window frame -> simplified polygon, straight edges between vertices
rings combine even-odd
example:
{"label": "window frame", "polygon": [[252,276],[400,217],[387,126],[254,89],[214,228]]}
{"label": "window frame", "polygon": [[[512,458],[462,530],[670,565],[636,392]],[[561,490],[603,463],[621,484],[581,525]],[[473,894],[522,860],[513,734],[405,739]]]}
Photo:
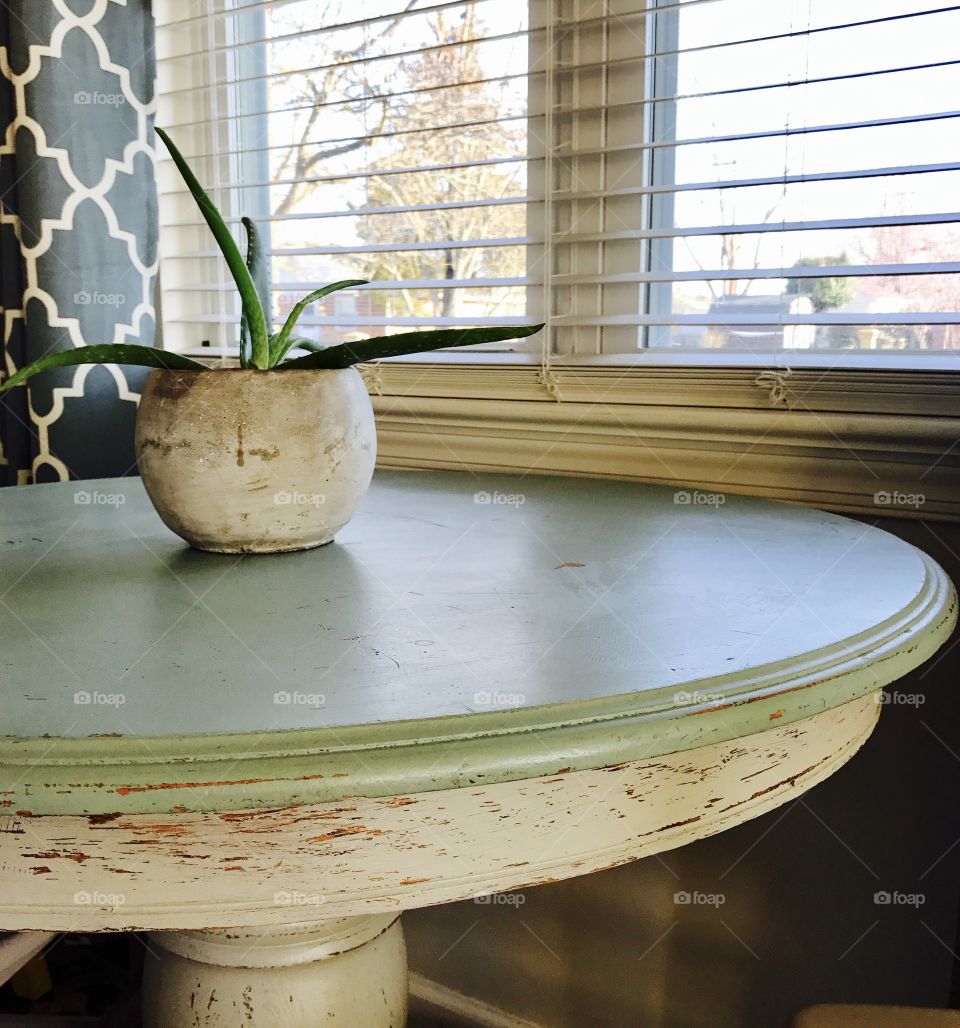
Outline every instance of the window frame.
{"label": "window frame", "polygon": [[[550,356],[544,361],[535,353],[453,353],[396,359],[360,367],[371,393],[378,423],[380,465],[394,467],[433,467],[475,472],[487,470],[611,477],[765,496],[864,515],[960,520],[960,352],[950,353],[737,354],[652,347],[639,352]],[[178,95],[175,106],[161,98],[161,124],[208,119],[197,92]],[[550,307],[550,281],[528,294],[528,312],[537,318]],[[884,492],[924,497],[917,509],[878,503],[875,496]],[[531,0],[531,26],[557,6],[578,0]],[[545,197],[542,263],[549,249],[550,200]],[[163,317],[177,316],[177,294],[166,292],[163,299]],[[172,170],[161,161],[158,187],[171,188]],[[215,347],[184,351],[215,356]],[[657,302],[649,289],[645,309]],[[643,217],[653,217],[648,201]],[[172,0],[156,0],[158,9]]]}

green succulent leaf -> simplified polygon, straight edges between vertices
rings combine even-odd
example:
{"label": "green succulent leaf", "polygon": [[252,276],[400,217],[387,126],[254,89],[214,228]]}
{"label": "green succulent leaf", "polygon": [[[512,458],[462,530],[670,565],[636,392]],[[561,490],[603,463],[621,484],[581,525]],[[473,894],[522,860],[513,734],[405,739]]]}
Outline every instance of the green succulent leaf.
{"label": "green succulent leaf", "polygon": [[[247,248],[245,263],[255,286],[269,331],[271,305],[269,270],[264,256],[258,228],[253,220],[246,216],[241,219],[246,234]],[[242,368],[251,367],[251,341],[246,315],[241,315],[239,356]]]}
{"label": "green succulent leaf", "polygon": [[246,233],[247,249],[245,262],[255,286],[269,335],[272,331],[271,319],[272,301],[270,285],[270,269],[269,262],[264,252],[258,225],[250,217],[244,216],[241,220]]}
{"label": "green succulent leaf", "polygon": [[309,304],[333,292],[352,287],[367,284],[369,280],[342,280],[313,291],[299,301],[290,313],[280,332],[273,336],[270,342],[270,367],[275,367],[281,362],[294,344],[294,339],[291,335],[304,311]]}
{"label": "green succulent leaf", "polygon": [[65,350],[49,354],[22,368],[0,385],[0,392],[8,390],[22,383],[35,374],[49,369],[87,364],[122,364],[171,369],[209,371],[206,365],[183,355],[144,346],[129,344],[101,344]]}
{"label": "green succulent leaf", "polygon": [[333,346],[284,362],[278,370],[336,369],[349,367],[355,364],[387,357],[430,351],[436,349],[503,341],[531,336],[545,327],[540,324],[531,326],[514,326],[465,329],[447,329],[413,332],[373,338]]}
{"label": "green succulent leaf", "polygon": [[318,343],[314,340],[304,337],[297,336],[290,339],[291,348],[301,348],[313,353],[318,353],[328,348],[327,344]]}
{"label": "green succulent leaf", "polygon": [[156,131],[165,144],[217,242],[232,274],[241,298],[244,316],[250,336],[251,362],[256,367],[266,369],[269,365],[268,334],[265,317],[254,281],[241,253],[222,216],[193,173],[183,156],[165,131],[157,126]]}

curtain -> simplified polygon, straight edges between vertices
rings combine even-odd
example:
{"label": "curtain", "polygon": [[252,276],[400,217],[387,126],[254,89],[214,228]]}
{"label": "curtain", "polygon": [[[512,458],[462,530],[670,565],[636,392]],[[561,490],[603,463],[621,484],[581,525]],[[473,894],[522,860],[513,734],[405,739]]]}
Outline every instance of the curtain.
{"label": "curtain", "polygon": [[[104,342],[153,343],[155,332],[153,297],[157,266],[157,203],[154,176],[153,123],[155,61],[151,0],[8,0],[0,6],[0,120],[5,128],[0,144],[0,374],[6,374],[51,351]],[[20,484],[135,473],[133,430],[136,406],[147,369],[88,366],[47,372],[0,398],[0,484]]]}

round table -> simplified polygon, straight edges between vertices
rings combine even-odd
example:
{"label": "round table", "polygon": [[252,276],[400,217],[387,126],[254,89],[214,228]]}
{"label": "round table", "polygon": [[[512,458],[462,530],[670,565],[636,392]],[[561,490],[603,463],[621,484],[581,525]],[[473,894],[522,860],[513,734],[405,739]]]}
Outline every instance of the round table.
{"label": "round table", "polygon": [[922,552],[871,525],[775,502],[617,482],[428,472],[379,472],[356,518],[329,547],[305,553],[240,558],[193,552],[162,526],[136,479],[42,485],[0,492],[0,655],[5,699],[0,710],[0,929],[148,930],[160,960],[147,960],[145,1024],[281,1024],[401,1025],[407,1007],[401,910],[529,886],[599,870],[721,831],[802,793],[840,767],[868,737],[880,712],[880,688],[919,665],[947,640],[956,619],[956,595],[944,572]]}

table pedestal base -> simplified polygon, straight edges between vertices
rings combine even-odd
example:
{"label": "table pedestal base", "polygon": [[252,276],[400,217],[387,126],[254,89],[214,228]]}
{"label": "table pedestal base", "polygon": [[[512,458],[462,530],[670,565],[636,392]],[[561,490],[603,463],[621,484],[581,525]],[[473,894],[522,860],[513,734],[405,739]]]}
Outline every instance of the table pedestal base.
{"label": "table pedestal base", "polygon": [[344,918],[266,928],[149,933],[151,956],[146,956],[143,981],[144,1028],[192,1028],[248,1024],[253,1028],[312,1028],[318,1024],[351,1028],[400,1028],[405,1024],[407,1000],[406,957],[402,928],[396,914]]}

